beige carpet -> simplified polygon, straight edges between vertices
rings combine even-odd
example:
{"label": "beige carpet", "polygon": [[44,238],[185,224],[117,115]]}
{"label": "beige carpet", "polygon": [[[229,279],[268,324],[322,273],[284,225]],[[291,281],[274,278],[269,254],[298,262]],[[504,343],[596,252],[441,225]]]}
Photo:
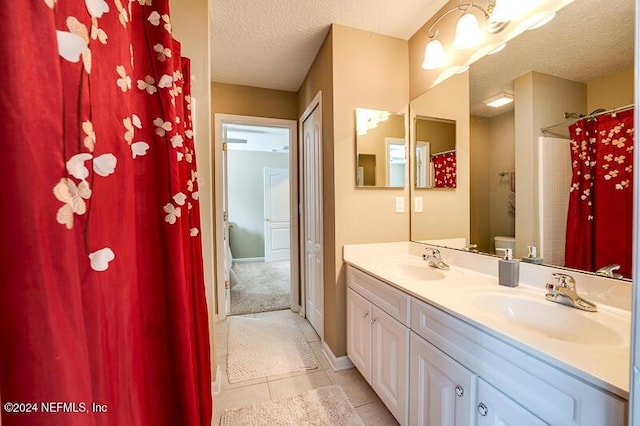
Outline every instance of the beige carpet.
{"label": "beige carpet", "polygon": [[227,375],[230,383],[279,374],[318,368],[318,364],[313,351],[302,332],[296,324],[296,318],[275,316],[258,318],[240,317],[229,317],[227,368]]}
{"label": "beige carpet", "polygon": [[234,262],[231,277],[231,302],[230,310],[231,315],[237,315],[286,309],[290,308],[290,263],[288,260],[275,262]]}
{"label": "beige carpet", "polygon": [[220,426],[243,425],[321,425],[332,426],[336,425],[353,426],[365,426],[341,387],[337,385],[333,385],[315,389],[293,397],[253,405],[237,409],[227,410],[220,419]]}

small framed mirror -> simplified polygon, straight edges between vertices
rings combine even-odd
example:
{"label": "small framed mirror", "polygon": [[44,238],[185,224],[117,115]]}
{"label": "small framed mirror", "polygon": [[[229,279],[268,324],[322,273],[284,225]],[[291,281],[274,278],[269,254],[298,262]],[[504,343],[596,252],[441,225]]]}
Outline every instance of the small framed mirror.
{"label": "small framed mirror", "polygon": [[405,114],[371,109],[356,108],[356,186],[360,188],[377,187],[403,188],[406,184],[407,176],[407,150],[405,120]]}
{"label": "small framed mirror", "polygon": [[415,188],[422,189],[440,188],[445,189],[455,189],[457,185],[456,125],[456,121],[452,120],[430,117],[416,116],[414,122],[415,140]]}

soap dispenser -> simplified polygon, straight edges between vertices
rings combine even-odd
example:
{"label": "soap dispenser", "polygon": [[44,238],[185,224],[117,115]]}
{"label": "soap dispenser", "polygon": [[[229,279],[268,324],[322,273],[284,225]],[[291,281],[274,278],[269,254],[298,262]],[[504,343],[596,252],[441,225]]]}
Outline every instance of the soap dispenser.
{"label": "soap dispenser", "polygon": [[512,248],[505,248],[496,250],[504,251],[504,258],[498,260],[498,281],[499,285],[511,287],[515,287],[519,285],[519,261],[513,259]]}
{"label": "soap dispenser", "polygon": [[537,251],[535,246],[527,246],[528,250],[528,254],[527,257],[523,257],[522,260],[528,263],[537,264],[543,264],[543,260],[541,257],[537,257]]}

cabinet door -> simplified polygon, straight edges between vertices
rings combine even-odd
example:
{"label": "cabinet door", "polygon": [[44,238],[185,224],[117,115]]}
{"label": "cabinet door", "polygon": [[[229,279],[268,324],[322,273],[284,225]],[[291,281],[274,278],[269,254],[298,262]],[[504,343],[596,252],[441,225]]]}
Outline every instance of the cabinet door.
{"label": "cabinet door", "polygon": [[471,426],[475,407],[476,376],[470,371],[419,336],[412,332],[410,344],[410,365],[411,425],[449,426]]}
{"label": "cabinet door", "polygon": [[371,305],[368,301],[352,290],[348,288],[347,293],[347,355],[354,365],[368,382],[371,383],[371,324],[372,320],[371,313]]}
{"label": "cabinet door", "polygon": [[400,424],[407,424],[408,412],[408,379],[409,329],[373,304],[372,309],[373,322],[372,353],[372,377],[371,386],[376,392]]}
{"label": "cabinet door", "polygon": [[477,426],[535,426],[547,424],[530,412],[525,409],[501,392],[481,379],[478,379],[478,386]]}

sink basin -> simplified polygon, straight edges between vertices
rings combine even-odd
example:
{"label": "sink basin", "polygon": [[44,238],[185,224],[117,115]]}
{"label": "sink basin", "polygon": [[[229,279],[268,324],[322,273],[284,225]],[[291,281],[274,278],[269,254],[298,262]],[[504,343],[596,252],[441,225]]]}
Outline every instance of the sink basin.
{"label": "sink basin", "polygon": [[[477,294],[471,298],[471,303],[474,308],[484,314],[549,338],[567,342],[583,344],[593,346],[617,346],[626,344],[625,339],[619,330],[624,330],[625,326],[622,320],[613,315],[602,312],[594,313],[584,312],[570,307],[547,301],[543,299],[539,300],[531,298],[500,293]],[[605,321],[595,320],[595,316]]]}
{"label": "sink basin", "polygon": [[444,271],[443,271],[427,266],[426,262],[422,263],[424,264],[418,265],[407,263],[396,263],[391,266],[394,274],[404,279],[425,280],[439,280],[445,277]]}

